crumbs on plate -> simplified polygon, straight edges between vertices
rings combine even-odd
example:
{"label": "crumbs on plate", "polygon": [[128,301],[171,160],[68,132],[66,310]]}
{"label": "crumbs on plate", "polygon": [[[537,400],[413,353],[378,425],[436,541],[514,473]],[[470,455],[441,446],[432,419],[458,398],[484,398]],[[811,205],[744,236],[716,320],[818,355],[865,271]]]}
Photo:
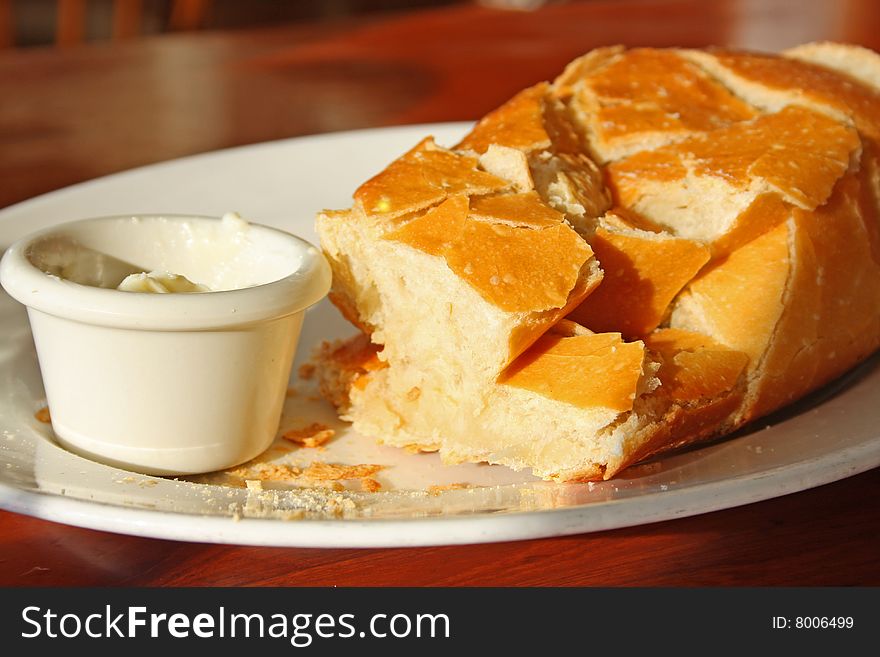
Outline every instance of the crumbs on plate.
{"label": "crumbs on plate", "polygon": [[303,428],[289,430],[283,433],[282,437],[287,440],[309,448],[316,448],[323,445],[335,436],[335,431],[324,424],[318,423],[314,423]]}
{"label": "crumbs on plate", "polygon": [[430,495],[434,496],[438,496],[442,491],[464,489],[471,487],[466,483],[450,483],[452,484],[440,485],[434,485],[427,488],[426,490]]}
{"label": "crumbs on plate", "polygon": [[364,477],[366,478],[361,479],[361,485],[364,491],[371,492],[376,492],[380,490],[382,486],[379,482],[374,479],[369,477]]}
{"label": "crumbs on plate", "polygon": [[290,465],[285,464],[263,463],[242,466],[224,471],[229,475],[240,478],[246,481],[290,481],[295,479],[300,476],[301,472],[300,468]]}
{"label": "crumbs on plate", "polygon": [[315,480],[332,481],[336,481],[354,479],[365,479],[370,477],[386,467],[385,466],[373,464],[364,464],[352,465],[334,464],[319,462],[314,462],[302,472],[304,477]]}
{"label": "crumbs on plate", "polygon": [[306,484],[311,487],[342,491],[347,489],[341,482],[351,480],[359,480],[361,490],[365,492],[376,492],[382,489],[382,484],[372,476],[387,466],[376,464],[365,464],[349,465],[318,462],[314,462],[304,469],[289,464],[261,463],[253,463],[224,471],[227,474],[240,480],[239,485],[245,487],[251,492],[264,492],[263,483],[268,482]]}

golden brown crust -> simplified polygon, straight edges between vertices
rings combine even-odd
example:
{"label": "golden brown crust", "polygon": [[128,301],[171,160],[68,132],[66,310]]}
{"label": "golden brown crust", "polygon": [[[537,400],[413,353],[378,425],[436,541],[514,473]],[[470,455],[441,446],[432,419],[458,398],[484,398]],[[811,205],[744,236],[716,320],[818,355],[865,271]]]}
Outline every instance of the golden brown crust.
{"label": "golden brown crust", "polygon": [[627,438],[620,457],[606,466],[603,478],[611,478],[628,466],[656,454],[707,439],[738,426],[735,416],[743,400],[745,388],[743,377],[748,360],[745,354],[726,348],[705,335],[676,329],[660,329],[645,338],[646,349],[660,357],[660,367],[656,374],[662,384],[649,396],[661,404],[661,414],[656,420],[635,431]]}
{"label": "golden brown crust", "polygon": [[771,89],[792,94],[787,101],[815,106],[826,106],[851,117],[859,131],[876,140],[880,138],[880,92],[845,73],[806,61],[761,54],[726,51],[714,51],[712,55],[721,67],[743,80]]}
{"label": "golden brown crust", "polygon": [[632,410],[638,386],[643,374],[644,346],[641,342],[625,343],[618,332],[567,337],[555,334],[544,335],[505,370],[498,380],[499,384],[521,388],[582,408],[606,408],[621,412]]}
{"label": "golden brown crust", "polygon": [[781,199],[777,193],[771,192],[759,195],[738,215],[727,233],[723,235],[711,244],[713,258],[720,258],[728,255],[764,233],[773,229],[788,219],[791,213],[790,206]]}
{"label": "golden brown crust", "polygon": [[684,326],[698,326],[731,347],[749,355],[751,383],[740,419],[747,420],[764,415],[798,398],[842,373],[880,346],[880,268],[871,255],[871,244],[866,226],[876,219],[876,210],[861,205],[863,182],[858,174],[849,174],[839,182],[827,204],[809,212],[794,208],[790,220],[731,254],[690,285],[672,319]]}
{"label": "golden brown crust", "polygon": [[661,385],[657,394],[679,402],[691,402],[719,397],[735,389],[749,360],[746,354],[726,348],[703,334],[668,328],[656,331],[645,338],[646,348],[662,356],[662,363],[657,373]]}
{"label": "golden brown crust", "polygon": [[471,202],[469,216],[476,219],[523,228],[544,228],[556,226],[562,223],[565,216],[544,203],[536,192],[531,191],[526,193],[508,194],[477,198]]}
{"label": "golden brown crust", "polygon": [[550,87],[545,81],[520,92],[509,101],[479,121],[472,131],[453,148],[460,150],[468,150],[482,154],[492,145],[504,146],[527,152],[550,148],[551,138],[544,126],[544,100]]}
{"label": "golden brown crust", "polygon": [[574,85],[572,104],[578,111],[594,151],[605,162],[650,147],[654,147],[752,118],[756,112],[699,68],[673,51],[634,49],[604,59],[602,66],[580,71],[581,77],[577,83],[571,73],[562,82],[563,94]]}
{"label": "golden brown crust", "polygon": [[746,417],[758,417],[789,403],[838,376],[871,353],[880,346],[880,268],[871,255],[865,220],[876,220],[876,209],[860,207],[860,188],[863,183],[857,175],[851,173],[840,181],[828,203],[812,212],[795,210],[793,219],[792,272],[785,312],[776,331],[776,337],[766,355],[760,382],[755,386],[753,405],[745,410]]}
{"label": "golden brown crust", "polygon": [[591,246],[604,272],[603,282],[569,315],[577,322],[597,332],[619,331],[629,338],[647,335],[660,324],[671,301],[709,260],[709,248],[693,241],[637,231],[621,231],[600,227],[591,241]]}
{"label": "golden brown crust", "polygon": [[790,225],[785,223],[754,240],[711,266],[688,286],[672,315],[672,326],[693,330],[713,336],[717,341],[732,349],[745,353],[749,357],[751,369],[757,368],[773,336],[784,309],[786,287],[790,273],[789,247]]}
{"label": "golden brown crust", "polygon": [[782,53],[784,57],[791,58],[812,63],[841,73],[845,76],[852,77],[872,88],[880,90],[880,55],[866,48],[850,44],[840,44],[826,41],[809,43],[786,50]]}
{"label": "golden brown crust", "polygon": [[[543,311],[564,308],[569,302],[569,295],[577,285],[583,267],[592,256],[592,250],[569,226],[558,222],[539,230],[469,219],[470,205],[466,196],[453,196],[424,215],[385,235],[384,239],[397,241],[429,254],[443,257],[450,269],[463,280],[468,282],[485,300],[503,310],[511,312]],[[524,205],[532,209],[532,201],[524,201]],[[516,195],[521,199],[530,195]]]}
{"label": "golden brown crust", "polygon": [[479,162],[484,169],[512,183],[517,191],[526,192],[536,189],[545,201],[561,212],[578,228],[581,222],[595,219],[608,208],[610,201],[599,168],[587,154],[583,140],[569,109],[547,83],[541,83],[522,92],[483,119],[455,148],[470,153],[480,153]]}
{"label": "golden brown crust", "polygon": [[876,263],[880,264],[880,142],[869,141],[864,144],[861,164],[859,172],[859,211],[865,225],[865,229],[873,258]]}
{"label": "golden brown crust", "polygon": [[582,303],[584,299],[590,295],[602,281],[602,275],[600,270],[597,275],[582,278],[570,293],[566,305],[561,308],[547,310],[540,313],[533,314],[529,320],[522,323],[510,334],[508,341],[510,358],[511,360],[520,354],[531,345],[542,335],[553,327]]}
{"label": "golden brown crust", "polygon": [[606,471],[605,478],[610,478],[629,466],[652,456],[706,440],[737,428],[731,418],[735,415],[743,399],[742,391],[734,390],[720,397],[707,399],[699,404],[692,406],[673,404],[659,420],[647,429],[639,433],[632,442],[639,444],[634,450],[627,452],[627,457],[619,463],[615,469]]}
{"label": "golden brown crust", "polygon": [[497,192],[510,187],[508,182],[478,169],[478,160],[437,146],[429,136],[381,172],[359,187],[353,197],[365,214],[393,218],[419,211],[438,204],[450,196],[462,194],[469,195]]}
{"label": "golden brown crust", "polygon": [[815,208],[827,199],[835,183],[849,167],[852,154],[859,149],[860,143],[856,132],[838,121],[804,108],[788,107],[775,114],[763,115],[751,121],[740,123],[652,151],[640,153],[609,166],[609,177],[618,199],[626,207],[635,207],[644,191],[645,181],[675,183],[684,180],[688,175],[719,178],[736,190],[746,191],[757,184],[781,194],[783,199],[806,209]]}
{"label": "golden brown crust", "polygon": [[627,50],[621,44],[607,47],[597,48],[574,60],[568,64],[560,75],[554,80],[553,85],[555,93],[564,98],[570,98],[576,85],[583,79],[596,75],[614,62],[620,59],[621,55]]}

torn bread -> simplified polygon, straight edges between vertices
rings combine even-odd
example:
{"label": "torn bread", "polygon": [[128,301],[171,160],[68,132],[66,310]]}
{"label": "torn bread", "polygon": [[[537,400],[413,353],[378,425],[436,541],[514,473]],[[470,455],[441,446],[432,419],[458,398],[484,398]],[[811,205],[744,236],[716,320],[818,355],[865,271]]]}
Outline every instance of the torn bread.
{"label": "torn bread", "polygon": [[[520,356],[487,392],[487,401],[477,413],[449,413],[441,390],[414,386],[401,395],[396,389],[395,378],[401,373],[393,367],[368,368],[374,349],[362,334],[333,345],[324,345],[319,356],[322,393],[335,401],[342,414],[360,432],[381,437],[379,442],[416,451],[440,451],[445,462],[488,461],[519,469],[529,468],[543,478],[569,481],[608,478],[636,460],[657,452],[673,438],[679,446],[717,432],[718,425],[728,419],[742,398],[741,375],[748,358],[695,333],[669,329],[653,333],[649,349],[642,341],[624,342],[618,333],[595,334],[572,322],[562,321]],[[363,358],[350,357],[360,349]]]}
{"label": "torn bread", "polygon": [[498,376],[502,369],[553,325],[578,305],[601,280],[601,271],[588,243],[572,228],[564,213],[551,207],[535,190],[522,191],[507,180],[481,170],[477,157],[441,148],[428,138],[356,191],[354,208],[346,212],[322,212],[317,221],[322,246],[335,272],[331,298],[350,320],[384,346],[381,357],[391,364],[412,365],[431,371],[437,383],[459,399]]}
{"label": "torn bread", "polygon": [[880,346],[880,91],[876,88],[880,58],[870,51],[834,44],[812,44],[778,56],[722,51],[599,49],[573,62],[554,82],[532,86],[480,121],[460,143],[447,150],[426,139],[356,191],[352,209],[321,214],[317,227],[335,275],[332,299],[365,334],[321,353],[321,387],[359,431],[386,444],[440,452],[446,461],[497,462],[559,481],[607,478],[644,456],[729,431],[793,401],[845,371]]}

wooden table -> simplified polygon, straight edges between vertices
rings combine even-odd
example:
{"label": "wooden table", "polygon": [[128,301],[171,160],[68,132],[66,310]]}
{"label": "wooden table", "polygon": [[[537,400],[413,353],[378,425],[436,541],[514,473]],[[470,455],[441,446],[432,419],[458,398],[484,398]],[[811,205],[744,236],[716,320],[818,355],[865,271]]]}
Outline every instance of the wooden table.
{"label": "wooden table", "polygon": [[[777,0],[716,2],[663,0],[638,2],[604,1],[554,5],[535,13],[502,12],[469,5],[388,18],[227,33],[164,36],[123,44],[97,44],[62,50],[0,51],[0,207],[98,175],[201,151],[318,132],[395,124],[476,118],[528,84],[553,76],[568,60],[592,47],[609,44],[702,46],[714,43],[774,49],[813,39],[845,40],[880,49],[880,4],[870,0],[811,2]],[[0,585],[721,585],[880,584],[880,469],[838,483],[762,503],[686,519],[583,536],[479,546],[384,550],[247,548],[180,543],[107,534],[0,512]]]}

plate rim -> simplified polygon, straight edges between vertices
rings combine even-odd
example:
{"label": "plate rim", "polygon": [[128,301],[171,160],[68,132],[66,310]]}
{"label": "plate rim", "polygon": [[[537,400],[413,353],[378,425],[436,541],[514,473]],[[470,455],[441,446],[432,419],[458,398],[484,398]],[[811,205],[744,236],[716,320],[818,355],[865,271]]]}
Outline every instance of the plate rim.
{"label": "plate rim", "polygon": [[219,156],[235,155],[236,153],[281,147],[288,143],[321,140],[344,139],[379,132],[399,132],[404,133],[415,130],[426,130],[428,135],[433,130],[463,130],[470,126],[474,125],[475,121],[451,121],[447,122],[420,123],[332,131],[320,133],[315,133],[238,145],[190,154],[128,168],[78,182],[31,197],[0,208],[0,222],[7,220],[5,215],[28,209],[30,205],[52,200],[58,195],[79,191],[88,187],[138,174],[150,169],[171,165],[191,163],[203,158],[208,159]]}
{"label": "plate rim", "polygon": [[[696,500],[687,505],[667,504],[662,512],[652,511],[650,521],[631,515],[622,522],[607,520],[584,528],[581,516],[589,516],[595,505],[586,504],[569,507],[524,511],[402,518],[352,519],[348,518],[285,520],[270,518],[240,518],[152,510],[67,497],[55,494],[21,490],[0,482],[0,508],[49,521],[95,530],[163,540],[249,546],[317,548],[376,548],[479,544],[564,536],[653,524],[725,510],[816,488],[880,467],[880,441],[831,454],[827,459],[818,458],[776,468],[650,495],[663,495],[670,503],[682,497]],[[826,475],[804,487],[799,484],[804,474],[814,472],[817,462],[832,461],[823,471]],[[778,485],[772,490],[764,488],[755,491],[745,484],[759,480],[772,481]],[[851,451],[865,451],[868,457],[855,466],[847,457]],[[632,499],[602,501],[602,508],[611,509],[622,504],[633,505]],[[542,528],[533,527],[533,521],[552,515],[557,521]],[[194,536],[191,529],[193,517],[199,518],[203,536]],[[374,531],[377,524],[384,526],[380,534]],[[715,495],[701,497],[710,488]],[[717,498],[726,496],[726,501],[718,505]],[[113,511],[126,511],[115,518]],[[450,534],[450,525],[459,530]]]}

